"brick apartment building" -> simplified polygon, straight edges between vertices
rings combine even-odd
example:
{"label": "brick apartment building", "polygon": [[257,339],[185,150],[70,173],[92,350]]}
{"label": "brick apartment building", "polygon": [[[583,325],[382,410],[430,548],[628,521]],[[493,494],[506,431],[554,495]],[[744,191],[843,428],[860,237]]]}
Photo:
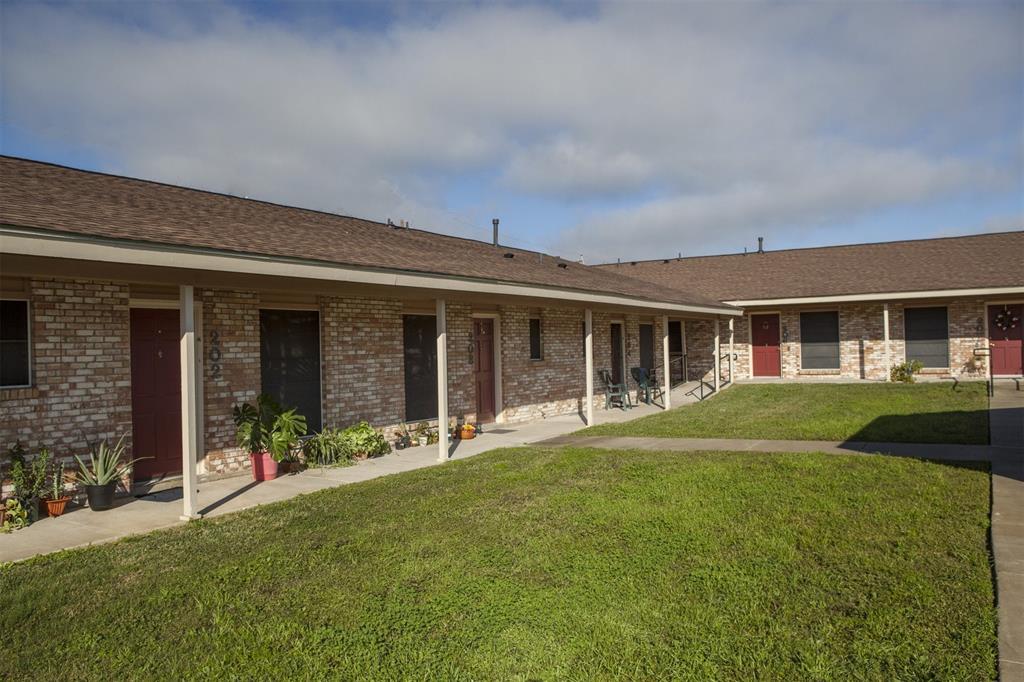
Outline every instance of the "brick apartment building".
{"label": "brick apartment building", "polygon": [[1024,232],[883,244],[590,266],[539,253],[382,223],[0,156],[0,442],[75,454],[91,439],[130,435],[138,478],[162,477],[225,474],[242,469],[245,459],[235,446],[231,407],[266,391],[300,410],[314,429],[365,420],[391,434],[403,422],[520,422],[579,411],[591,424],[603,403],[601,371],[631,385],[630,367],[651,367],[661,382],[701,381],[716,389],[720,382],[751,377],[886,379],[891,364],[918,357],[935,376],[987,377],[989,358],[975,352],[990,345],[996,374],[1021,375],[1021,326],[1003,323],[1020,315],[1024,292]]}

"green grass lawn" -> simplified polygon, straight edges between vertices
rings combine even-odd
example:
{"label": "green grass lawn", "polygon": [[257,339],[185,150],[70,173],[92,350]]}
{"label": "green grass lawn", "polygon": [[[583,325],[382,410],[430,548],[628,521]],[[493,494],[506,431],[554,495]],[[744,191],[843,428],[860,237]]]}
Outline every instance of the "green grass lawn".
{"label": "green grass lawn", "polygon": [[975,444],[988,444],[988,404],[984,382],[961,383],[954,391],[952,383],[894,384],[739,384],[706,401],[623,423],[599,425],[579,431],[577,435],[729,438]]}
{"label": "green grass lawn", "polygon": [[503,450],[437,467],[337,488],[225,517],[0,568],[0,679],[310,679],[323,678],[374,679],[987,679],[995,675],[995,614],[987,544],[990,478],[984,469],[878,456],[772,455],[524,448]]}

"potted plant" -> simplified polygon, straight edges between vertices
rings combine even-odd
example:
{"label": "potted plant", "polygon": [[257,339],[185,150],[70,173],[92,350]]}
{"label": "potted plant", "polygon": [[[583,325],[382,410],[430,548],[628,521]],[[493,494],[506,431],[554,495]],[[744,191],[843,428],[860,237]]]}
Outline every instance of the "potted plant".
{"label": "potted plant", "polygon": [[17,499],[13,498],[8,498],[3,506],[3,510],[2,521],[0,521],[0,532],[7,533],[23,528],[29,524],[28,513]]}
{"label": "potted plant", "polygon": [[49,495],[45,500],[47,512],[50,517],[58,517],[63,514],[70,499],[64,488],[65,484],[65,469],[64,464],[61,460],[54,469],[50,484]]}
{"label": "potted plant", "polygon": [[460,434],[460,438],[466,440],[475,438],[476,434],[476,428],[473,424],[467,423],[461,426]]}
{"label": "potted plant", "polygon": [[395,449],[399,450],[407,448],[412,445],[412,439],[410,435],[406,424],[402,423],[399,428],[399,432],[395,440]]}
{"label": "potted plant", "polygon": [[37,456],[30,461],[26,457],[25,449],[18,440],[8,451],[8,456],[11,462],[11,478],[13,490],[13,497],[19,502],[20,508],[26,512],[30,522],[38,519],[43,506],[42,497],[47,485],[47,473],[49,466],[50,454],[47,448],[41,449]]}
{"label": "potted plant", "polygon": [[427,422],[422,422],[417,425],[416,432],[416,442],[421,446],[425,446],[429,444],[429,428]]}
{"label": "potted plant", "polygon": [[378,432],[366,421],[362,421],[357,424],[346,428],[343,433],[349,451],[355,459],[364,459],[389,453],[391,448],[382,434]]}
{"label": "potted plant", "polygon": [[122,461],[126,449],[124,443],[126,435],[122,436],[112,448],[106,438],[90,449],[90,461],[88,465],[76,454],[75,458],[79,465],[78,479],[82,484],[85,491],[90,509],[94,511],[103,511],[112,508],[117,483],[123,478],[130,476],[135,462],[146,458],[139,458],[126,461]]}
{"label": "potted plant", "polygon": [[289,457],[298,444],[300,437],[306,434],[307,429],[305,417],[296,413],[296,409],[283,410],[268,394],[261,394],[257,399],[255,406],[249,403],[244,403],[235,407],[232,414],[237,428],[236,434],[237,444],[249,454],[252,469],[253,481],[267,481],[276,478],[278,474],[278,463]]}
{"label": "potted plant", "polygon": [[323,430],[305,441],[302,445],[302,451],[307,465],[315,464],[322,466],[331,466],[348,464],[352,458],[348,442],[341,429],[324,428]]}

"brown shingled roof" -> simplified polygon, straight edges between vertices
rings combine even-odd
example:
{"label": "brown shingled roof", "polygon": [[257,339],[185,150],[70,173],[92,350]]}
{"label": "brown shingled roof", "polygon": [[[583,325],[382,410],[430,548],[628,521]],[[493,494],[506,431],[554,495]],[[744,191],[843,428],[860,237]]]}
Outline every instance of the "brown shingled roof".
{"label": "brown shingled roof", "polygon": [[596,266],[601,270],[619,273],[665,286],[682,288],[710,298],[730,301],[979,288],[1024,286],[1024,231],[966,236],[814,248],[791,249],[756,253],[666,259]]}
{"label": "brown shingled roof", "polygon": [[383,223],[164,184],[70,168],[0,155],[0,223],[88,236],[212,249],[382,269],[435,274],[584,291],[687,305],[720,306],[715,298],[686,294],[685,289],[667,288],[539,253],[414,229],[393,227]]}

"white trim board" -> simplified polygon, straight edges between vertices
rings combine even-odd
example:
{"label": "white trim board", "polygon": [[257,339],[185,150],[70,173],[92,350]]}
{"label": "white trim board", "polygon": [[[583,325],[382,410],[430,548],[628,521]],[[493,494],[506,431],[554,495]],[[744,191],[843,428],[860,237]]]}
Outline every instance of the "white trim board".
{"label": "white trim board", "polygon": [[900,292],[865,294],[856,294],[825,296],[814,296],[787,298],[729,300],[724,302],[730,305],[744,307],[767,305],[790,305],[870,301],[896,301],[906,299],[919,299],[999,295],[1010,294],[1024,294],[1024,285],[1014,287],[1003,287]]}
{"label": "white trim board", "polygon": [[375,269],[196,248],[152,244],[124,243],[118,241],[63,234],[46,234],[3,225],[0,229],[0,253],[153,266],[337,281],[376,285],[528,297],[639,308],[673,312],[688,312],[716,315],[742,315],[741,310],[725,305],[721,307],[684,304],[650,300],[621,295],[588,293],[579,290],[391,270]]}

